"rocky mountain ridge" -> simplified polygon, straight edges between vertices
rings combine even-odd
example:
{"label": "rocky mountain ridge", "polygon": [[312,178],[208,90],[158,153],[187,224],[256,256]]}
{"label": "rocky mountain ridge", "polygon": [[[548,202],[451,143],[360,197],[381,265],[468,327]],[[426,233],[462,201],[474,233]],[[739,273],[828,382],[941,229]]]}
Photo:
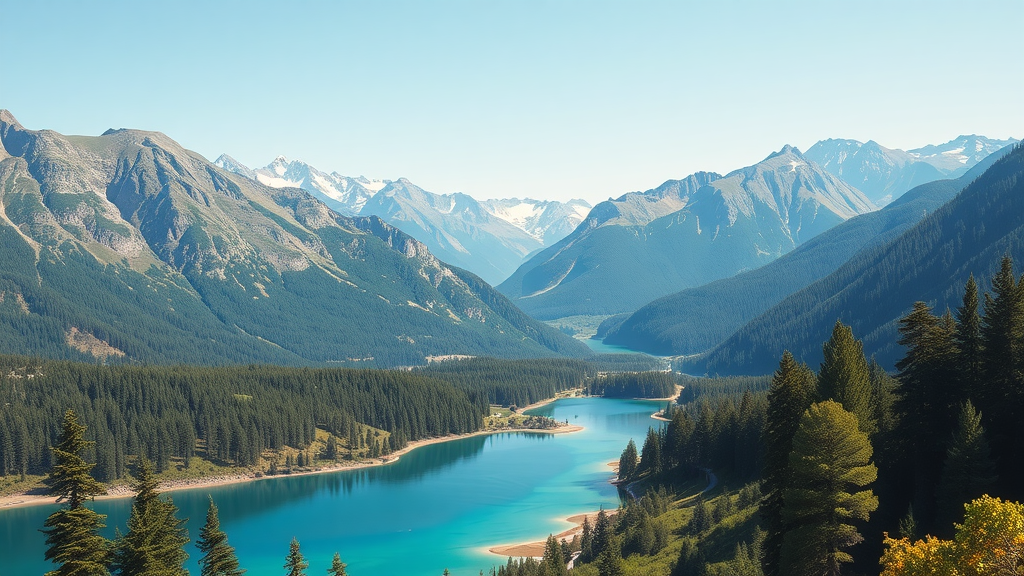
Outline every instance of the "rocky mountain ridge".
{"label": "rocky mountain ridge", "polygon": [[123,361],[206,363],[260,362],[365,366],[390,366],[422,363],[426,356],[450,354],[526,357],[560,354],[587,354],[585,347],[526,316],[477,277],[436,258],[425,245],[375,217],[345,217],[299,187],[271,187],[220,168],[159,132],[113,129],[100,136],[65,136],[50,130],[25,130],[7,110],[0,114],[0,253],[0,291],[8,296],[0,307],[0,340],[10,352],[83,359],[73,344],[92,338],[122,353]]}

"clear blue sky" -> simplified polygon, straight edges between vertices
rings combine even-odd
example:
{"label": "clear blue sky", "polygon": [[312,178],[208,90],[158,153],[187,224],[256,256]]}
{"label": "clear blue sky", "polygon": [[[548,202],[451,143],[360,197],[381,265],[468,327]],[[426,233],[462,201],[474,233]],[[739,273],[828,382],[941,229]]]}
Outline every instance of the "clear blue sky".
{"label": "clear blue sky", "polygon": [[912,148],[972,132],[1000,138],[1024,136],[1024,1],[602,2],[589,1],[231,2],[72,2],[0,0],[0,108],[9,108],[28,129],[50,128],[68,134],[98,134],[111,126],[159,130],[211,159],[225,151],[250,166],[263,166],[279,153],[348,175],[410,179],[434,192],[466,192],[481,198],[519,196],[600,200],[702,170],[725,172],[755,162],[787,143],[805,149],[822,137],[873,139],[889,147]]}

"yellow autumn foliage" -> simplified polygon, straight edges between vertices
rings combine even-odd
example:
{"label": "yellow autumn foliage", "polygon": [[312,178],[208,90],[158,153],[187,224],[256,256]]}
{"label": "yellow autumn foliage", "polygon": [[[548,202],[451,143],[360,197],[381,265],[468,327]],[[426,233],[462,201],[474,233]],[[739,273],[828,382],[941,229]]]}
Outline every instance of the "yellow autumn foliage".
{"label": "yellow autumn foliage", "polygon": [[986,496],[965,505],[965,516],[963,524],[956,524],[956,534],[953,540],[943,540],[929,536],[912,544],[907,538],[896,539],[885,537],[886,549],[881,560],[884,576],[1024,576],[1024,505]]}

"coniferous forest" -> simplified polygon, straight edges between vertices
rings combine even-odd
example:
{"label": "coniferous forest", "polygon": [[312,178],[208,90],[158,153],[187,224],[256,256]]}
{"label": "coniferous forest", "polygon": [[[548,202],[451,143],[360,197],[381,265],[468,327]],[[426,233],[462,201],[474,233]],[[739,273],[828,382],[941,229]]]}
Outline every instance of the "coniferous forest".
{"label": "coniferous forest", "polygon": [[[971,276],[963,287],[960,307],[939,315],[920,301],[899,322],[899,343],[905,352],[893,376],[863,354],[863,346],[849,327],[838,321],[820,353],[824,359],[817,371],[785,352],[765,392],[759,378],[723,379],[693,379],[691,388],[667,414],[669,424],[659,431],[651,428],[640,449],[631,441],[619,461],[619,481],[638,486],[675,483],[713,473],[737,483],[754,482],[731,497],[720,496],[713,507],[704,502],[693,503],[687,533],[705,536],[684,544],[672,572],[673,576],[716,574],[811,574],[878,573],[880,556],[886,576],[929,574],[1019,574],[1024,567],[1024,508],[1011,502],[1024,499],[1024,466],[1020,447],[1024,438],[1024,381],[1024,276],[1016,278],[1011,258],[1005,257],[988,290],[982,291]],[[735,536],[736,553],[724,555],[710,536],[723,529],[719,522],[745,509],[758,510],[746,516],[748,540]]]}
{"label": "coniferous forest", "polygon": [[521,406],[554,396],[556,392],[582,386],[596,371],[585,362],[573,360],[516,361],[488,360],[443,363],[418,371],[291,368],[268,366],[226,367],[104,366],[8,356],[0,357],[0,385],[5,403],[0,407],[0,475],[43,474],[52,464],[51,451],[65,410],[73,408],[95,444],[84,456],[96,465],[92,476],[104,482],[125,477],[132,459],[141,455],[152,461],[157,471],[165,470],[173,459],[186,465],[194,455],[223,464],[253,466],[264,450],[288,447],[304,450],[314,441],[318,429],[327,432],[351,449],[366,448],[374,442],[364,440],[369,428],[387,432],[387,442],[368,455],[384,455],[418,439],[478,431],[491,403]]}
{"label": "coniferous forest", "polygon": [[[750,378],[684,380],[692,389],[664,412],[667,426],[651,429],[639,447],[631,440],[618,462],[618,482],[633,495],[615,514],[602,514],[570,541],[549,538],[543,560],[510,560],[493,571],[502,576],[564,574],[570,557],[576,574],[620,574],[663,565],[674,576],[725,574],[763,575],[873,573],[881,567],[886,576],[926,574],[1019,574],[1024,557],[1021,507],[1011,501],[1024,498],[1024,469],[1020,455],[1024,393],[1020,378],[1024,356],[1024,284],[1007,256],[987,291],[968,279],[958,309],[938,316],[920,301],[900,321],[900,345],[906,350],[893,376],[863,354],[863,346],[850,327],[838,321],[822,347],[823,361],[816,371],[786,351],[770,380]],[[52,558],[69,566],[90,562],[100,575],[109,567],[124,575],[153,559],[139,552],[145,533],[160,541],[161,565],[180,566],[184,539],[172,502],[156,496],[154,474],[172,457],[187,460],[201,450],[209,457],[244,464],[265,448],[307,445],[320,427],[343,437],[358,425],[374,426],[404,440],[476,430],[489,401],[525,402],[586,383],[588,392],[622,396],[663,394],[678,382],[671,374],[655,372],[597,375],[593,368],[579,361],[516,362],[489,360],[440,364],[418,373],[335,369],[107,367],[3,357],[5,407],[0,447],[4,474],[49,471],[51,490],[68,502],[45,526]],[[122,478],[130,460],[136,497],[127,531],[114,542],[99,541],[96,530],[103,521],[81,503],[102,489],[95,481]],[[199,546],[210,559],[237,573],[238,566],[217,527],[214,502]],[[685,495],[687,485],[729,483],[717,496]],[[100,554],[72,559],[67,546],[91,540]],[[516,395],[498,374],[537,382]],[[287,559],[300,574],[304,561],[295,541]],[[668,563],[657,562],[678,545],[678,554]],[[940,572],[952,566],[965,572]]]}

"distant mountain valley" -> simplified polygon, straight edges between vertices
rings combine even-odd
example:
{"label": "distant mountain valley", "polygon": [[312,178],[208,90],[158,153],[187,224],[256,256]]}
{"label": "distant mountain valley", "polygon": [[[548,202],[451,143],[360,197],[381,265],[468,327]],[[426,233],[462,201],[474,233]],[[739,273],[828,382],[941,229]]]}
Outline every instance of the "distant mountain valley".
{"label": "distant mountain valley", "polygon": [[532,254],[564,238],[586,217],[591,207],[586,201],[577,199],[566,202],[512,198],[479,201],[466,194],[436,194],[423,189],[404,178],[396,180],[371,180],[361,176],[354,178],[323,172],[308,164],[280,156],[263,168],[252,170],[224,153],[214,162],[217,166],[275,188],[296,187],[308,191],[338,213],[349,216],[377,216],[421,241],[436,255],[444,261],[469,270],[491,284],[497,284],[509,276]]}

